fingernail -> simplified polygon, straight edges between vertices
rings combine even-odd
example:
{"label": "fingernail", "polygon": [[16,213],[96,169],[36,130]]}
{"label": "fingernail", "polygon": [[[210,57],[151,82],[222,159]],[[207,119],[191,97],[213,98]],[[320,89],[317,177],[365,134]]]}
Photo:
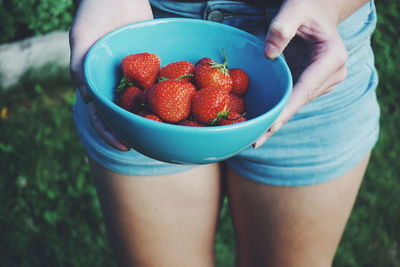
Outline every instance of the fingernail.
{"label": "fingernail", "polygon": [[263,145],[271,135],[271,133],[269,131],[264,134],[252,145],[254,149],[256,149]]}
{"label": "fingernail", "polygon": [[263,143],[259,140],[258,140],[252,145],[254,149],[256,149],[260,147]]}
{"label": "fingernail", "polygon": [[285,123],[287,121],[283,121],[281,120],[276,122],[275,122],[269,130],[269,131],[271,134],[272,136],[272,134],[277,132]]}
{"label": "fingernail", "polygon": [[123,144],[121,145],[120,145],[118,149],[121,151],[126,152],[130,150],[131,148],[128,146],[124,144]]}
{"label": "fingernail", "polygon": [[270,59],[274,59],[279,55],[279,51],[278,47],[270,43],[267,43],[266,46],[265,50],[266,56]]}

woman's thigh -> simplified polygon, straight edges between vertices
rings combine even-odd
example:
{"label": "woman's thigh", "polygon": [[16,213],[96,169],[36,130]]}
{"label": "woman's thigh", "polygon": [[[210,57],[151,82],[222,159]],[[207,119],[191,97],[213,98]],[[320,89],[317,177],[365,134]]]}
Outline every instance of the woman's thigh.
{"label": "woman's thigh", "polygon": [[197,266],[202,267],[213,266],[213,248],[220,203],[220,189],[219,166],[215,164],[203,166],[179,173],[156,176],[138,177],[119,174],[108,170],[93,160],[90,161],[92,172],[99,196],[112,247],[121,266],[175,266]]}
{"label": "woman's thigh", "polygon": [[326,267],[330,266],[353,205],[369,159],[368,155],[358,165],[342,176],[329,182],[315,185],[294,187],[274,186],[258,183],[245,178],[231,170],[228,173],[228,187],[231,211],[237,238],[237,267],[247,266],[258,267],[266,266],[281,267]]}

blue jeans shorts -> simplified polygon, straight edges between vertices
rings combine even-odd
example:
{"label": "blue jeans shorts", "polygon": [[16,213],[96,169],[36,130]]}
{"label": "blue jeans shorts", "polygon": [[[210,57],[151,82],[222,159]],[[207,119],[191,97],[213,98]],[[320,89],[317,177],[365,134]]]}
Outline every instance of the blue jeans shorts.
{"label": "blue jeans shorts", "polygon": [[[256,149],[250,147],[237,155],[225,161],[228,166],[243,176],[254,181],[270,185],[295,186],[318,184],[340,177],[362,160],[372,150],[378,139],[380,113],[375,91],[378,81],[370,39],[376,24],[376,14],[374,5],[372,1],[363,6],[340,24],[338,28],[348,50],[349,58],[347,64],[348,76],[346,80],[337,85],[335,90],[312,101],[305,106],[261,147]],[[154,17],[183,17],[216,21],[242,29],[264,39],[270,23],[278,9],[253,6],[242,2],[234,1],[226,1],[180,2],[160,0],[151,1]],[[153,160],[133,150],[122,152],[112,148],[102,140],[91,126],[86,106],[78,94],[73,110],[76,127],[89,156],[111,171],[134,176],[156,176],[184,171],[197,166],[177,165]],[[301,40],[295,40],[289,45],[294,49],[299,51],[298,55],[307,55],[307,48]],[[305,68],[286,56],[295,80],[297,71]]]}

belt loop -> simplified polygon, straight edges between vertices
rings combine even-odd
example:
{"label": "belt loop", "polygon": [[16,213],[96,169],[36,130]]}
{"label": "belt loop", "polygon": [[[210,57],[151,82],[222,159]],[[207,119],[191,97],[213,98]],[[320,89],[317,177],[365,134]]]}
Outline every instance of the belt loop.
{"label": "belt loop", "polygon": [[208,15],[209,11],[209,1],[206,1],[205,6],[203,13],[203,20],[207,20]]}

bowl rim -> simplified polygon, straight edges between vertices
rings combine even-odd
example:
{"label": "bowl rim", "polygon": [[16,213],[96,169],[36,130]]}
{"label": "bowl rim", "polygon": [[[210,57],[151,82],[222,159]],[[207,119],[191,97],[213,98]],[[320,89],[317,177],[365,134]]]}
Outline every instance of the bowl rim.
{"label": "bowl rim", "polygon": [[131,116],[133,118],[144,124],[161,129],[178,129],[188,133],[192,132],[194,133],[208,131],[208,132],[223,131],[230,131],[236,128],[240,128],[249,125],[256,124],[261,120],[285,106],[291,96],[293,84],[290,70],[284,58],[283,53],[273,60],[278,61],[287,75],[287,83],[283,97],[272,108],[258,116],[243,122],[230,125],[218,126],[193,127],[178,125],[179,124],[162,123],[148,119],[133,113],[122,108],[99,92],[95,87],[89,71],[89,65],[88,63],[92,55],[99,46],[107,39],[127,29],[139,27],[146,25],[153,25],[161,23],[197,23],[208,24],[232,31],[235,31],[245,36],[255,42],[263,46],[263,42],[260,39],[253,35],[240,29],[224,24],[216,22],[198,19],[186,18],[157,18],[133,23],[120,27],[106,34],[97,40],[91,47],[87,53],[83,62],[84,76],[87,85],[92,96],[103,103],[109,108],[127,117]]}

